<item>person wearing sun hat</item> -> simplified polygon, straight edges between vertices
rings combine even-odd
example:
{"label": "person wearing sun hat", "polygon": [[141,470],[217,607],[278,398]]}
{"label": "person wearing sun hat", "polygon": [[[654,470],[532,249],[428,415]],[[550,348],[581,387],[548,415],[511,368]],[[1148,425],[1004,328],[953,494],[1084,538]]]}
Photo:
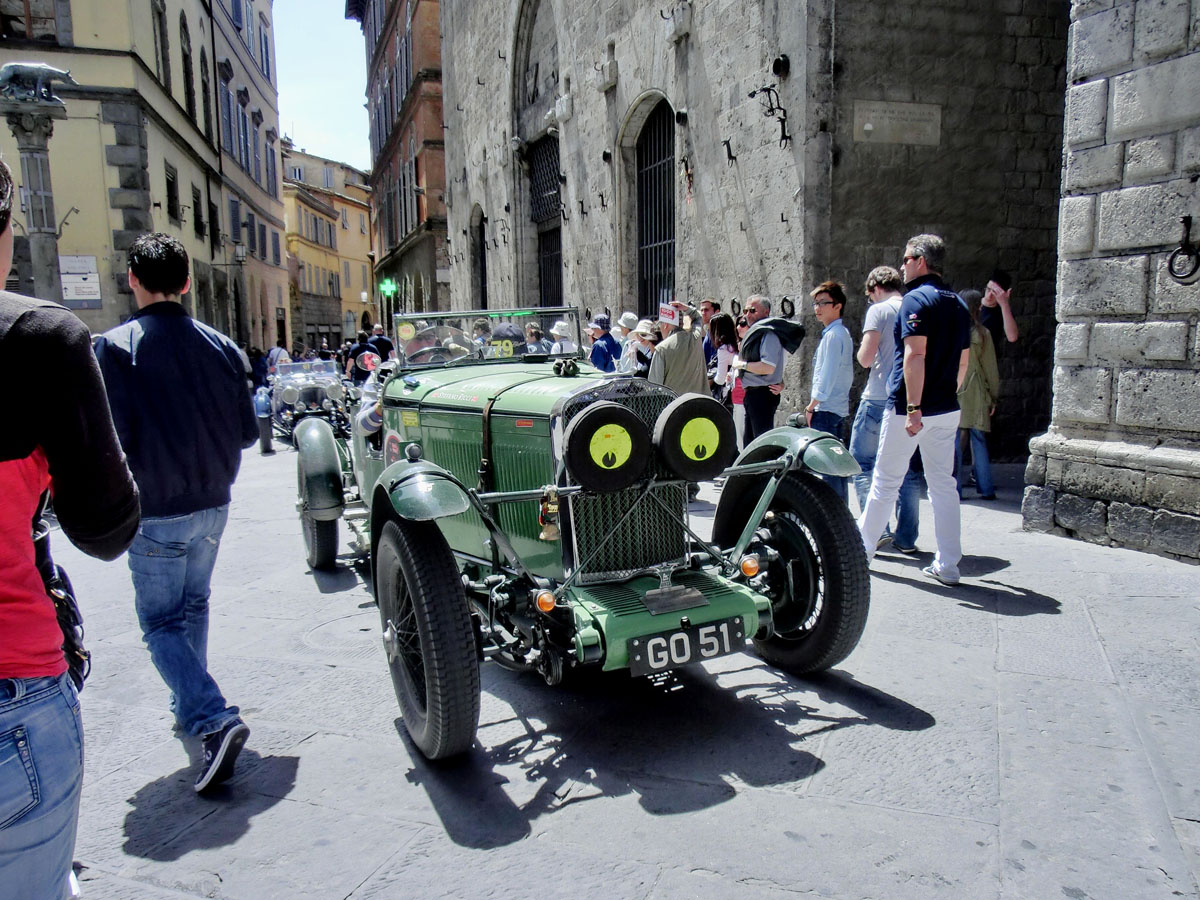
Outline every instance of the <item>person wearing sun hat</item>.
{"label": "person wearing sun hat", "polygon": [[647,318],[639,321],[630,334],[629,343],[635,346],[635,366],[632,374],[637,377],[647,378],[648,376],[653,354],[655,349],[655,338],[657,334],[654,323]]}
{"label": "person wearing sun hat", "polygon": [[576,352],[579,348],[572,339],[573,336],[570,327],[565,320],[556,320],[548,332],[555,339],[550,352],[554,354],[567,354]]}
{"label": "person wearing sun hat", "polygon": [[637,315],[629,311],[624,311],[619,318],[617,327],[620,332],[618,342],[621,349],[620,356],[615,369],[619,374],[628,375],[633,375],[636,367],[636,355],[639,343],[632,334],[638,323]]}

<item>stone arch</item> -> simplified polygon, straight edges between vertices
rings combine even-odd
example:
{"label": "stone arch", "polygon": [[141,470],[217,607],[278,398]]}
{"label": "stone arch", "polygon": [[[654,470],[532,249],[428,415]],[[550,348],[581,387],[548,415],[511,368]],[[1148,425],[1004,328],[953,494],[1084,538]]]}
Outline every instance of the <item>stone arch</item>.
{"label": "stone arch", "polygon": [[[640,315],[654,317],[658,310],[639,296],[639,268],[638,143],[651,117],[663,103],[673,119],[674,107],[664,91],[649,88],[633,100],[618,132],[616,147],[617,157],[614,161],[615,187],[617,204],[619,285],[623,308],[637,309]],[[672,168],[674,222],[678,222],[678,210],[680,206],[678,179]]]}
{"label": "stone arch", "polygon": [[562,264],[564,229],[555,198],[547,199],[550,176],[556,189],[559,163],[558,125],[553,115],[561,81],[558,23],[562,20],[558,0],[523,0],[516,16],[512,53],[511,102],[511,122],[518,165],[513,166],[513,212],[514,294],[519,297],[538,298],[545,304],[556,305],[562,301],[563,289]]}

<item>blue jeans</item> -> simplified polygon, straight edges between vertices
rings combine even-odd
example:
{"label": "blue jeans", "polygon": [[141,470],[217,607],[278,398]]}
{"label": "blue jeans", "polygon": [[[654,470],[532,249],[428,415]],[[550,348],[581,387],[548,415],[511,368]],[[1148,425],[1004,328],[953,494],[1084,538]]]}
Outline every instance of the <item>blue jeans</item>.
{"label": "blue jeans", "polygon": [[[844,442],[844,432],[846,417],[818,409],[811,414],[810,427],[829,434]],[[820,477],[831,486],[843,501],[849,504],[848,495],[849,478],[845,476],[836,476],[821,474]]]}
{"label": "blue jeans", "polygon": [[74,853],[82,779],[83,735],[78,696],[66,672],[62,676],[21,679],[0,679],[0,893],[7,897],[36,898],[60,898],[68,896],[68,884]]}
{"label": "blue jeans", "polygon": [[175,717],[188,735],[201,735],[218,731],[239,716],[237,707],[228,707],[214,679],[207,672],[208,603],[211,577],[228,513],[227,505],[183,515],[161,518],[143,518],[128,554],[139,622],[154,665],[173,695]]}
{"label": "blue jeans", "polygon": [[[865,510],[877,453],[882,420],[886,409],[886,404],[863,399],[859,403],[853,424],[849,447],[849,451],[862,470],[854,479],[860,513]],[[921,472],[910,466],[900,488],[895,510],[896,516],[896,529],[891,533],[895,546],[908,548],[915,547],[919,531],[919,501],[923,478]]]}
{"label": "blue jeans", "polygon": [[990,465],[990,459],[987,446],[987,431],[973,429],[960,429],[960,436],[956,448],[956,462],[959,494],[968,480],[962,464],[963,446],[969,439],[971,447],[972,464],[979,496],[994,496],[995,488]]}

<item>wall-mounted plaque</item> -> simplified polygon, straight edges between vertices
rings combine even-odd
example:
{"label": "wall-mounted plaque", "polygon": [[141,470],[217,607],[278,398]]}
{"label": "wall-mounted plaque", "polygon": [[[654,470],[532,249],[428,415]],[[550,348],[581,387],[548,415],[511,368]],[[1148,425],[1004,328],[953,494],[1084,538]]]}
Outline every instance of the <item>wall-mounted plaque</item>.
{"label": "wall-mounted plaque", "polygon": [[854,105],[854,138],[855,142],[878,143],[893,143],[932,146],[939,146],[940,139],[941,105],[927,104],[855,100]]}
{"label": "wall-mounted plaque", "polygon": [[101,288],[96,256],[68,255],[60,255],[58,259],[62,289],[62,304],[71,309],[101,309]]}

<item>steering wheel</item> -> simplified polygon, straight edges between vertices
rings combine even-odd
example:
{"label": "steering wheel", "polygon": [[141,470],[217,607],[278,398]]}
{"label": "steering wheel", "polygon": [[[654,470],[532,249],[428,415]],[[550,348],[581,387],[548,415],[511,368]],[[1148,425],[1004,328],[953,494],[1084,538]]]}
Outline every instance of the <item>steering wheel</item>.
{"label": "steering wheel", "polygon": [[[445,353],[444,348],[437,346],[429,346],[431,347],[421,348],[406,356],[406,361],[412,363],[420,361],[431,362],[445,362],[449,360]],[[428,356],[428,359],[423,360],[420,358]]]}

